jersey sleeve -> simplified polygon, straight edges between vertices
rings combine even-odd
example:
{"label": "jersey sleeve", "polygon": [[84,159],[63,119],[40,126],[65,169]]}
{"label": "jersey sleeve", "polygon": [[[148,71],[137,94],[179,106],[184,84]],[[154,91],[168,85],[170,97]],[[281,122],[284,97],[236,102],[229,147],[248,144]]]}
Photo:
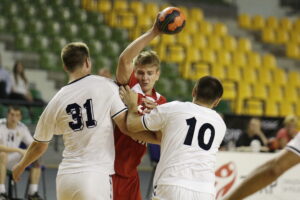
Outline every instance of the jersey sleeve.
{"label": "jersey sleeve", "polygon": [[299,156],[300,156],[300,135],[299,133],[286,145],[285,149],[286,147],[286,149],[291,151]]}
{"label": "jersey sleeve", "polygon": [[33,142],[33,138],[30,132],[26,126],[24,124],[23,133],[23,137],[22,141],[28,146]]}
{"label": "jersey sleeve", "polygon": [[51,100],[48,104],[47,106],[40,117],[40,118],[37,125],[34,136],[33,135],[34,140],[41,142],[49,142],[52,138],[55,132],[56,120],[58,106]]}
{"label": "jersey sleeve", "polygon": [[113,89],[114,91],[111,101],[111,105],[110,114],[112,119],[114,118],[123,112],[127,110],[127,108],[121,99],[118,91],[118,87],[117,87]]}
{"label": "jersey sleeve", "polygon": [[148,114],[143,115],[141,119],[142,121],[142,123],[145,129],[151,131],[156,131],[161,130],[164,124],[165,118],[163,114],[160,109],[160,106],[158,106],[155,108]]}

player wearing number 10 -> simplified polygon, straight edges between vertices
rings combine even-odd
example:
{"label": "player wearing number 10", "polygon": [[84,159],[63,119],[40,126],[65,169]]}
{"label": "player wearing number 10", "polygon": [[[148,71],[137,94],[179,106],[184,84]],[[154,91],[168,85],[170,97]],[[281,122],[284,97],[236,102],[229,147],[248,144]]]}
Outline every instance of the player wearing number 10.
{"label": "player wearing number 10", "polygon": [[63,159],[59,166],[56,182],[57,200],[111,200],[112,188],[110,175],[114,173],[114,155],[113,120],[123,132],[127,131],[125,122],[126,108],[119,95],[118,87],[113,81],[103,77],[90,75],[92,66],[90,59],[88,47],[83,43],[69,43],[62,50],[62,58],[65,70],[69,76],[69,84],[60,89],[47,106],[39,119],[34,136],[34,141],[21,161],[15,168],[13,172],[14,179],[18,180],[25,167],[44,153],[48,147],[48,143],[52,138],[54,133],[63,135],[64,146]]}
{"label": "player wearing number 10", "polygon": [[153,200],[171,199],[174,200],[213,200],[215,195],[215,173],[216,154],[225,134],[226,126],[223,120],[212,108],[218,104],[223,93],[223,88],[220,82],[215,77],[207,76],[198,80],[192,92],[193,102],[182,102],[176,101],[157,106],[148,114],[142,116],[136,115],[136,94],[130,91],[129,87],[121,87],[120,94],[128,108],[127,126],[128,130],[133,132],[145,130],[158,131],[162,131],[161,150],[161,155],[160,160],[157,166],[153,183],[154,185],[154,193]]}

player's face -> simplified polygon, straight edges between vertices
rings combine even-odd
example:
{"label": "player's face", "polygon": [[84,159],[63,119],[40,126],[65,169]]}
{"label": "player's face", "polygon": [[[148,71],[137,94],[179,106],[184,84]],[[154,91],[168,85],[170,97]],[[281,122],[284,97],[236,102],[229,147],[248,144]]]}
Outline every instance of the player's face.
{"label": "player's face", "polygon": [[21,119],[21,111],[19,110],[15,110],[11,109],[7,116],[7,120],[8,124],[12,125],[16,125]]}
{"label": "player's face", "polygon": [[142,89],[145,94],[151,95],[152,89],[153,89],[156,82],[159,78],[160,72],[157,68],[158,67],[148,64],[150,65],[137,66],[135,70],[135,75]]}

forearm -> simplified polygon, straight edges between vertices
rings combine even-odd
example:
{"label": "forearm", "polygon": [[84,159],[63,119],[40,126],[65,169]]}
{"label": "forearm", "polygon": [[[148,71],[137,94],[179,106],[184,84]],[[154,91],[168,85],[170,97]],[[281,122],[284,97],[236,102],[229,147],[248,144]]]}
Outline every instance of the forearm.
{"label": "forearm", "polygon": [[275,174],[273,166],[275,164],[273,160],[271,160],[266,163],[266,164],[259,167],[255,169],[252,173],[248,175],[238,187],[225,198],[225,200],[240,200],[254,193],[268,185],[274,181],[278,178],[279,174]]}
{"label": "forearm", "polygon": [[35,140],[29,147],[26,152],[24,156],[20,162],[19,161],[19,165],[23,167],[24,168],[28,166],[32,163],[38,159],[44,154],[48,147],[48,143],[36,142]]}
{"label": "forearm", "polygon": [[19,148],[15,148],[9,147],[2,145],[0,145],[0,152],[4,152],[8,153],[13,152],[20,152],[20,149]]}
{"label": "forearm", "polygon": [[131,132],[128,134],[132,139],[142,141],[147,143],[156,144],[160,144],[161,139],[157,133],[149,131],[143,131],[141,132],[134,132],[136,133]]}

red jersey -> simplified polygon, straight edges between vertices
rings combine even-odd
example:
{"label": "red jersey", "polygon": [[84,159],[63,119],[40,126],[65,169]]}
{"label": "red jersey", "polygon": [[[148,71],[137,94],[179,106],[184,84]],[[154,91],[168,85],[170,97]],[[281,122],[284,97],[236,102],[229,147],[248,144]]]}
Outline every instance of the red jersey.
{"label": "red jersey", "polygon": [[[130,137],[124,134],[117,128],[116,128],[114,133],[115,139],[115,173],[120,176],[125,177],[132,177],[137,175],[137,168],[140,163],[142,158],[146,151],[146,145],[134,140]],[[142,98],[146,98],[150,99],[154,101],[158,104],[166,103],[166,98],[162,96],[153,89],[152,96],[146,95],[143,92],[139,84],[137,79],[135,78],[134,73],[132,73],[128,84],[132,90],[138,93],[138,109],[142,114],[142,110],[145,109],[142,104]]]}

